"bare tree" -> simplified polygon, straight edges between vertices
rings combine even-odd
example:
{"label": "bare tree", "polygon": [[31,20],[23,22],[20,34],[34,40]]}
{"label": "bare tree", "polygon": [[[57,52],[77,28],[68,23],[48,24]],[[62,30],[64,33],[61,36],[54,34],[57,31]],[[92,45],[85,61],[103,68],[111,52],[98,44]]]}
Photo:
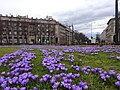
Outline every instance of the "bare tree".
{"label": "bare tree", "polygon": [[98,32],[96,35],[96,43],[100,43],[100,34]]}
{"label": "bare tree", "polygon": [[89,42],[89,39],[82,33],[78,33],[80,32],[75,31],[75,40],[76,44],[79,44]]}

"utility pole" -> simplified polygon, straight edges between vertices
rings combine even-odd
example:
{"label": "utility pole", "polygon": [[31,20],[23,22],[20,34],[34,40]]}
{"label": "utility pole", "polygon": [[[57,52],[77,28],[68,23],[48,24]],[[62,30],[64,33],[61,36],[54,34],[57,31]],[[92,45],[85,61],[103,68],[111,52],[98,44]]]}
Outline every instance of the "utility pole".
{"label": "utility pole", "polygon": [[119,27],[118,14],[118,0],[115,0],[115,44],[118,44],[118,37],[119,31]]}
{"label": "utility pole", "polygon": [[74,43],[74,27],[72,23],[72,46]]}
{"label": "utility pole", "polygon": [[92,22],[91,25],[91,41],[93,39],[92,34]]}

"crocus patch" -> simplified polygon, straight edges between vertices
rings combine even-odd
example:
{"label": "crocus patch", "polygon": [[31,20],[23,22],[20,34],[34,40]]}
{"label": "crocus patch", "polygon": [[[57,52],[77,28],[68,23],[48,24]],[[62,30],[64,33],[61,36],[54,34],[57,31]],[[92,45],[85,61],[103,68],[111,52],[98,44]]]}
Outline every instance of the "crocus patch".
{"label": "crocus patch", "polygon": [[[0,75],[0,89],[3,90],[47,90],[48,88],[51,90],[63,90],[61,89],[70,90],[89,90],[89,82],[85,79],[90,76],[97,77],[100,81],[102,83],[106,85],[110,80],[113,80],[112,84],[115,85],[115,89],[119,89],[120,85],[120,74],[115,71],[111,66],[112,69],[110,70],[105,69],[105,66],[101,67],[86,65],[86,61],[85,61],[87,57],[92,57],[88,59],[92,60],[90,59],[97,56],[99,58],[95,58],[101,60],[101,64],[104,63],[99,57],[101,52],[102,53],[107,53],[108,57],[107,58],[109,59],[108,63],[111,63],[113,59],[115,63],[119,62],[120,58],[119,53],[120,55],[120,50],[118,47],[106,46],[101,47],[97,46],[83,46],[85,47],[79,46],[32,46],[26,47],[28,46],[19,46],[23,49],[16,51],[12,53],[3,55],[4,56],[0,58],[0,68],[6,68],[9,70],[1,70]],[[39,52],[39,54],[35,53],[36,48]],[[38,68],[40,65],[40,69],[37,68],[33,68],[37,66]],[[114,53],[118,55],[118,56],[112,54],[110,53]],[[37,63],[35,63],[35,60],[38,60]],[[94,61],[89,62],[93,64]],[[97,86],[95,86],[95,89],[97,89]],[[36,58],[41,57],[38,59]],[[36,70],[36,72],[33,71]]]}

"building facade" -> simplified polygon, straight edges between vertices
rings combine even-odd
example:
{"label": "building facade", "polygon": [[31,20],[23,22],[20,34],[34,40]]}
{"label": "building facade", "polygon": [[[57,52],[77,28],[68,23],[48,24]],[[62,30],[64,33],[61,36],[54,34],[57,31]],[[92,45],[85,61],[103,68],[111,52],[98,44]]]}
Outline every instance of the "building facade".
{"label": "building facade", "polygon": [[[107,44],[115,43],[115,18],[112,18],[108,21],[106,29],[102,32],[100,36],[101,38],[100,37],[102,43],[102,40],[104,40],[106,44]],[[119,25],[118,29],[119,27],[118,36],[118,41],[120,44],[120,11],[118,14]],[[103,39],[103,38],[104,38],[105,39]]]}
{"label": "building facade", "polygon": [[106,43],[106,29],[104,30],[103,31],[100,35],[100,42],[102,43]]}
{"label": "building facade", "polygon": [[112,18],[108,21],[107,26],[105,30],[104,29],[100,36],[100,40],[102,44],[103,43],[109,44],[114,43],[115,29],[115,20],[116,19]]}
{"label": "building facade", "polygon": [[63,45],[72,44],[74,36],[74,31],[69,27],[67,27],[55,20],[51,17],[48,16],[44,19],[40,19],[28,18],[28,16],[19,16],[19,15],[15,17],[13,15],[9,16],[5,15],[7,16],[0,15],[0,44],[4,45],[5,44],[13,44],[11,45],[18,44],[34,44],[47,45],[45,44],[52,45]]}
{"label": "building facade", "polygon": [[100,38],[101,43],[111,44],[114,43],[115,29],[115,20],[116,19],[112,18],[108,21],[106,29],[101,33]]}
{"label": "building facade", "polygon": [[115,20],[116,19],[112,18],[108,21],[107,25],[108,25],[106,29],[106,43],[111,44],[109,43],[114,43],[114,39],[115,31]]}

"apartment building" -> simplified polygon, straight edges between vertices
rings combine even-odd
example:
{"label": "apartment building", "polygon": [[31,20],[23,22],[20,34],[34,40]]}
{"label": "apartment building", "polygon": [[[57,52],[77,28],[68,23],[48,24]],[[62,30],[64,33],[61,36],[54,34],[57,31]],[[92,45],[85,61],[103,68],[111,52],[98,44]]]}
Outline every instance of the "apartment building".
{"label": "apartment building", "polygon": [[100,42],[102,43],[106,43],[106,29],[104,30],[103,31],[100,35]]}
{"label": "apartment building", "polygon": [[115,29],[115,20],[116,19],[112,18],[108,21],[107,26],[105,29],[105,31],[104,29],[100,36],[100,40],[102,44],[103,43],[109,44],[114,43]]}
{"label": "apartment building", "polygon": [[[115,43],[115,18],[112,18],[108,21],[106,29],[102,32],[100,36],[102,38],[100,38],[102,42],[103,38],[104,38],[105,43],[108,44]],[[119,25],[118,38],[118,42],[120,42],[120,12],[118,13]]]}
{"label": "apartment building", "polygon": [[109,43],[114,43],[114,39],[115,31],[115,20],[116,19],[112,18],[108,21],[107,25],[108,25],[106,29],[106,43],[111,44]]}
{"label": "apartment building", "polygon": [[100,40],[102,44],[103,43],[109,44],[114,43],[115,29],[115,18],[112,18],[108,21],[107,26],[105,29],[105,31],[104,29],[100,36]]}
{"label": "apartment building", "polygon": [[53,17],[48,16],[44,19],[30,18],[27,17],[29,16],[19,16],[19,15],[15,17],[12,14],[11,16],[5,15],[7,16],[0,15],[0,44],[2,45],[7,44],[13,44],[11,45],[18,44],[34,44],[47,45],[45,44],[52,45],[64,45],[71,44],[73,43],[74,33],[73,29],[62,24],[52,18]]}

